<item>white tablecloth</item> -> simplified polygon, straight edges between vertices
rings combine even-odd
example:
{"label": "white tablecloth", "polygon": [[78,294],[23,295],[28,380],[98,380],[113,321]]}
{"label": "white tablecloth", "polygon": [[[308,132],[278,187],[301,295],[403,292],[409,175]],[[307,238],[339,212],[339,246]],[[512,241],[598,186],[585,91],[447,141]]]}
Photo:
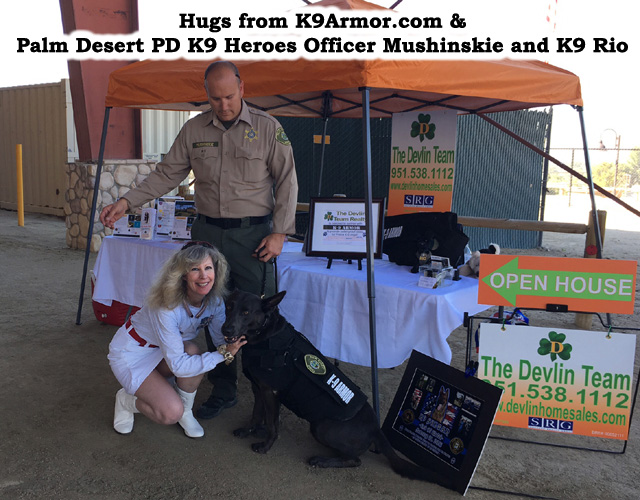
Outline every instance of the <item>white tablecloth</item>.
{"label": "white tablecloth", "polygon": [[[164,239],[144,240],[132,237],[110,236],[104,238],[95,263],[93,271],[95,278],[94,288],[92,299],[104,305],[111,306],[113,300],[142,308],[148,290],[151,285],[156,274],[165,262],[187,242],[183,241],[173,241],[168,238]],[[286,243],[282,252],[301,251],[301,244],[291,243]]]}
{"label": "white tablecloth", "polygon": [[[363,269],[358,271],[356,262],[349,264],[341,260],[334,260],[330,269],[326,269],[328,259],[308,257],[301,253],[284,253],[278,258],[279,290],[286,290],[287,294],[280,305],[281,313],[321,351],[328,357],[364,366],[371,366],[369,312],[366,277],[366,261],[363,261]],[[465,312],[477,314],[489,306],[477,304],[478,280],[464,277],[450,286],[437,289],[425,289],[417,286],[418,276],[409,272],[409,267],[397,265],[386,260],[374,260],[377,355],[379,368],[396,367],[409,358],[412,348],[448,364],[451,360],[451,351],[446,339],[454,329],[462,324]]]}
{"label": "white tablecloth", "polygon": [[[328,357],[364,366],[371,366],[369,316],[365,260],[362,271],[358,271],[356,262],[349,264],[341,260],[334,260],[331,269],[326,269],[327,258],[306,257],[302,252],[300,244],[286,243],[282,254],[278,259],[278,288],[288,292],[280,306],[281,313],[320,350]],[[385,260],[374,260],[375,298],[378,367],[385,368],[398,366],[410,356],[411,350],[415,349],[448,364],[451,360],[451,351],[446,340],[452,331],[462,324],[464,313],[477,314],[488,307],[477,303],[478,280],[464,277],[450,286],[433,290],[417,287],[418,275],[410,273],[408,267],[396,265]],[[185,243],[166,240],[145,240],[123,237],[108,237],[103,240],[94,268],[95,279],[93,300],[109,306],[113,300],[142,308],[148,289],[163,263]]]}
{"label": "white tablecloth", "polygon": [[110,306],[113,300],[142,308],[148,290],[156,274],[168,259],[183,246],[185,242],[166,240],[143,240],[132,237],[110,236],[103,239],[93,270],[95,277],[94,289],[92,299],[97,302]]}

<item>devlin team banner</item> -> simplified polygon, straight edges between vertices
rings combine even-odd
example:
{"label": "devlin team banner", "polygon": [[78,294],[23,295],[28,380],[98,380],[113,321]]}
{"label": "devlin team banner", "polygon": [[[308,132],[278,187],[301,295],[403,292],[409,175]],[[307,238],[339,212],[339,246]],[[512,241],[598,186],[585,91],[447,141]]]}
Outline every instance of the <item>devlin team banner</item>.
{"label": "devlin team banner", "polygon": [[450,110],[438,110],[427,112],[410,112],[394,114],[392,120],[391,165],[387,215],[395,215],[426,211],[446,212],[451,210],[454,172],[457,112]]}
{"label": "devlin team banner", "polygon": [[634,335],[626,334],[482,323],[480,327],[478,378],[504,389],[494,422],[499,425],[624,440],[628,439],[632,393],[636,339]]}

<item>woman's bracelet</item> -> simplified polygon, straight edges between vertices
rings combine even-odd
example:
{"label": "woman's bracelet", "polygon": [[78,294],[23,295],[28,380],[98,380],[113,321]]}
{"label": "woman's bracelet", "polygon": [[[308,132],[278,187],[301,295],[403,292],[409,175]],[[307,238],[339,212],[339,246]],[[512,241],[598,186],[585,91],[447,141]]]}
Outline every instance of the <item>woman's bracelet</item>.
{"label": "woman's bracelet", "polygon": [[227,345],[225,344],[221,344],[223,345],[218,346],[217,351],[223,356],[225,360],[225,364],[229,365],[234,359],[234,355],[230,353],[227,349]]}

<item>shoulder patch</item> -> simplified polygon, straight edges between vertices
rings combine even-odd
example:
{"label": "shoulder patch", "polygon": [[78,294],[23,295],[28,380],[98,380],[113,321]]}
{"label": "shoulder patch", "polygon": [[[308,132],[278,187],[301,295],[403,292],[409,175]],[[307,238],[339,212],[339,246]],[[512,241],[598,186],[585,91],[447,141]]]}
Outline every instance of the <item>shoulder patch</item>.
{"label": "shoulder patch", "polygon": [[276,140],[282,144],[288,146],[292,145],[282,127],[279,127],[276,131]]}
{"label": "shoulder patch", "polygon": [[324,363],[321,359],[316,356],[312,354],[306,354],[304,357],[305,365],[308,371],[309,371],[313,374],[318,375],[325,375],[327,372],[326,367]]}

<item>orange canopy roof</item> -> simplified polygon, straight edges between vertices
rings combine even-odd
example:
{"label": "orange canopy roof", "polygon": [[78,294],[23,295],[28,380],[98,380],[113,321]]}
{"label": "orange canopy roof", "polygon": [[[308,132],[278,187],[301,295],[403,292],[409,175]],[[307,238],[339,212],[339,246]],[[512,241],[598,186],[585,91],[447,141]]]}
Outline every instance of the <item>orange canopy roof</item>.
{"label": "orange canopy roof", "polygon": [[[240,61],[236,63],[245,82],[245,99],[251,104],[278,116],[304,116],[361,117],[360,87],[370,87],[371,117],[384,117],[396,112],[437,107],[448,107],[464,112],[495,112],[559,104],[582,105],[579,78],[572,73],[541,62],[504,60],[495,61],[367,60],[314,61],[300,59],[293,61]],[[210,61],[171,60],[167,61],[141,61],[115,71],[111,74],[106,99],[106,107],[127,107],[175,110],[196,110],[208,105],[203,85],[203,74]],[[362,0],[320,0],[307,7],[331,7],[343,10],[390,10],[379,5]]]}
{"label": "orange canopy roof", "polygon": [[[494,61],[373,60],[317,61],[300,59],[293,61],[238,61],[237,65],[245,85],[245,99],[251,104],[278,116],[323,116],[323,92],[330,91],[332,98],[330,117],[360,117],[360,87],[370,87],[371,117],[387,116],[395,112],[438,107],[448,107],[464,112],[496,112],[558,104],[582,105],[579,77],[565,70],[539,61],[504,60]],[[118,69],[111,74],[105,103],[107,107],[150,108],[172,110],[198,110],[208,105],[203,84],[203,75],[209,61],[176,60],[168,61],[146,60]]]}

